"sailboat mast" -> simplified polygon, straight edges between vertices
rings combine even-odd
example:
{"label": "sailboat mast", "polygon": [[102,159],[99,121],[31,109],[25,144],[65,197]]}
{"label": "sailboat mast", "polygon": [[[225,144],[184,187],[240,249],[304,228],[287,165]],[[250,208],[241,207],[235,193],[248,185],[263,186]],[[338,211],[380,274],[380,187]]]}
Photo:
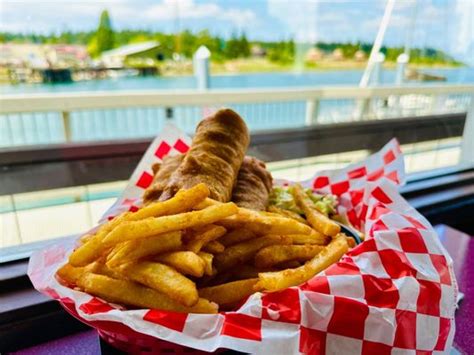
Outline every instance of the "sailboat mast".
{"label": "sailboat mast", "polygon": [[415,27],[416,19],[417,18],[418,6],[417,0],[413,0],[412,16],[411,19],[410,24],[407,29],[405,41],[404,52],[402,52],[408,56],[409,56],[413,40]]}
{"label": "sailboat mast", "polygon": [[394,7],[395,0],[388,0],[385,9],[378,32],[376,37],[364,72],[359,84],[359,87],[367,87],[374,65],[383,42],[384,36],[390,20],[392,11]]}

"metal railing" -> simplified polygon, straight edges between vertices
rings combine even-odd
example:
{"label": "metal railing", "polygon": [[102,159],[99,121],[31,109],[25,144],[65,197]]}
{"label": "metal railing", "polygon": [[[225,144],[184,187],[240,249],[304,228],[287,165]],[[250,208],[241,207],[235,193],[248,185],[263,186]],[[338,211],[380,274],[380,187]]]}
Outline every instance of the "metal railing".
{"label": "metal railing", "polygon": [[467,112],[474,93],[474,85],[437,85],[433,86],[391,86],[363,88],[347,86],[291,89],[211,90],[203,92],[193,91],[147,91],[6,95],[0,96],[0,147],[87,141],[111,140],[129,138],[150,137],[158,133],[167,121],[172,121],[187,131],[192,132],[196,124],[203,116],[222,106],[234,108],[245,118],[252,131],[310,126],[322,124],[347,123],[360,121],[419,116],[447,113]]}

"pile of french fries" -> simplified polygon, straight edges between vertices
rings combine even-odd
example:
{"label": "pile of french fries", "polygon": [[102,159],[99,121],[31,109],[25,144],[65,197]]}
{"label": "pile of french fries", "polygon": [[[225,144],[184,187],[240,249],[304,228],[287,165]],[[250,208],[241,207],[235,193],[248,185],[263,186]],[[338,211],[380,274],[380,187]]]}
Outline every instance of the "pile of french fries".
{"label": "pile of french fries", "polygon": [[125,212],[104,224],[93,234],[82,237],[80,245],[71,253],[68,262],[56,272],[60,282],[70,287],[74,287],[110,302],[130,307],[147,308],[190,313],[215,313],[219,311],[235,309],[243,299],[255,292],[280,290],[303,283],[341,258],[352,245],[351,239],[341,233],[339,225],[316,210],[299,184],[292,189],[295,200],[304,213],[305,217],[276,209],[271,212],[260,212],[237,207],[234,203],[220,203],[209,198],[209,190],[205,184],[199,184],[187,190],[181,190],[172,198],[166,201],[148,204],[136,212]]}

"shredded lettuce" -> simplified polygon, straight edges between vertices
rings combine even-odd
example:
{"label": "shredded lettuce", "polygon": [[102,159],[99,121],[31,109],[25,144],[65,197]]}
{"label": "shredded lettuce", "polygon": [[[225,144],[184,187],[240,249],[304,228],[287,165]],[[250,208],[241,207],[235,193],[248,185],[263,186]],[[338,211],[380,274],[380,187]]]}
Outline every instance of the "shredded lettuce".
{"label": "shredded lettuce", "polygon": [[[303,212],[297,205],[295,201],[291,192],[291,187],[274,187],[270,195],[269,200],[269,204],[284,209],[292,211],[299,214],[303,214]],[[327,216],[331,215],[336,213],[336,207],[338,202],[336,196],[330,194],[326,195],[322,195],[314,193],[311,189],[306,189],[305,192],[307,195],[313,202],[316,209]]]}
{"label": "shredded lettuce", "polygon": [[330,194],[326,195],[322,195],[314,193],[311,189],[306,189],[305,191],[307,195],[313,202],[315,204],[315,208],[322,213],[324,213],[326,216],[331,215],[336,213],[336,209],[338,201],[336,196]]}
{"label": "shredded lettuce", "polygon": [[269,197],[269,204],[287,210],[292,211],[299,214],[303,214],[303,213],[296,204],[292,195],[289,188],[279,187],[274,187]]}

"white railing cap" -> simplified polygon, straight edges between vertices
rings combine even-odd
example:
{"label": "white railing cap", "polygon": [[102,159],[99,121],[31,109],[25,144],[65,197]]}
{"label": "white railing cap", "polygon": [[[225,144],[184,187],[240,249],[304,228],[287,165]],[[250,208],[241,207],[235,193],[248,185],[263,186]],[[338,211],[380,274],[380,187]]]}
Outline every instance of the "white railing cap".
{"label": "white railing cap", "polygon": [[439,85],[387,86],[360,88],[356,86],[348,86],[284,88],[242,89],[224,89],[204,91],[190,90],[166,90],[85,92],[63,93],[21,94],[4,95],[0,96],[0,114],[46,111],[64,111],[152,106],[170,107],[184,105],[224,105],[229,104],[298,101],[328,99],[360,99],[412,94],[421,95],[474,94],[474,85],[462,85],[443,84]]}

